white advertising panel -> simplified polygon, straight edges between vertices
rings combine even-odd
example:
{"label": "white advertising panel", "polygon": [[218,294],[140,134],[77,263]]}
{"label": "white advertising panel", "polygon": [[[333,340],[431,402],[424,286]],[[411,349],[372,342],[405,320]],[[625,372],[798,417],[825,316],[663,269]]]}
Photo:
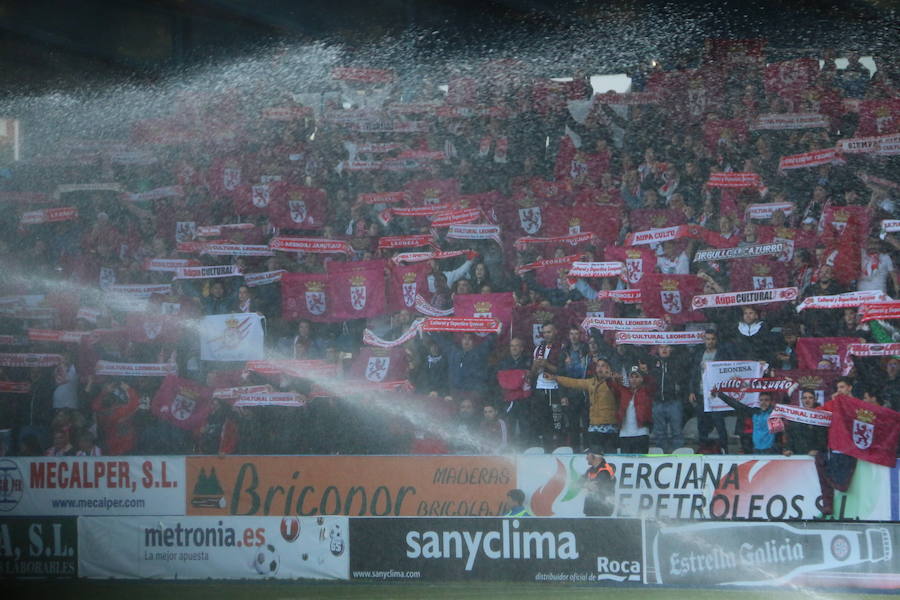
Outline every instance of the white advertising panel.
{"label": "white advertising panel", "polygon": [[185,513],[185,457],[154,457],[116,456],[109,457],[0,458],[0,516],[117,515],[180,515]]}
{"label": "white advertising panel", "polygon": [[348,517],[219,517],[109,518],[86,517],[78,520],[79,576],[87,578],[229,579],[349,579]]}

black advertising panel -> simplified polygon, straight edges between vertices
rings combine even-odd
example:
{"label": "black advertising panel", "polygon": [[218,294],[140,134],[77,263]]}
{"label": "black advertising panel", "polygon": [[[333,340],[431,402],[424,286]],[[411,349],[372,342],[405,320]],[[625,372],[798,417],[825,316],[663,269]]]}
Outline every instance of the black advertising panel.
{"label": "black advertising panel", "polygon": [[576,582],[620,582],[641,583],[643,579],[642,524],[638,519],[568,518],[405,518],[391,519],[351,518],[350,533],[351,579],[392,581],[401,580],[448,581],[462,580]]}
{"label": "black advertising panel", "polygon": [[723,523],[704,522],[690,524],[663,526],[650,523],[646,524],[647,582],[652,584],[702,586],[715,585],[767,585],[880,589],[897,589],[900,585],[900,557],[896,554],[900,541],[900,527],[889,523],[777,522]]}
{"label": "black advertising panel", "polygon": [[75,578],[77,573],[77,562],[76,517],[54,517],[50,518],[8,518],[0,520],[0,570],[3,579],[50,578]]}

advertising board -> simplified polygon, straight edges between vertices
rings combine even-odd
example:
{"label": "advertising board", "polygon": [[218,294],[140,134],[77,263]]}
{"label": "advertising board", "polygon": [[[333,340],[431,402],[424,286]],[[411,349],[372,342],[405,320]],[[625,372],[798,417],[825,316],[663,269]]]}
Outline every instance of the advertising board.
{"label": "advertising board", "polygon": [[103,457],[0,458],[0,515],[181,515],[185,513],[184,496],[184,457],[154,457],[117,456]]}
{"label": "advertising board", "polygon": [[77,571],[76,536],[76,517],[36,518],[0,518],[0,577],[7,579],[22,579],[75,578]]}
{"label": "advertising board", "polygon": [[592,518],[570,519],[514,518],[457,518],[451,519],[405,518],[388,519],[353,518],[350,531],[350,561],[351,579],[374,581],[465,581],[596,582],[639,583],[643,582],[642,524],[640,520]]}
{"label": "advertising board", "polygon": [[296,517],[170,517],[160,518],[138,517],[84,517],[79,520],[79,576],[86,578],[239,579],[348,579],[347,519],[343,517],[300,518]]}
{"label": "advertising board", "polygon": [[289,515],[308,516],[334,514],[356,516],[487,516],[502,514],[506,510],[505,495],[515,484],[515,459],[503,457],[417,456],[202,456],[187,458],[186,506],[188,515],[224,516],[229,515]]}

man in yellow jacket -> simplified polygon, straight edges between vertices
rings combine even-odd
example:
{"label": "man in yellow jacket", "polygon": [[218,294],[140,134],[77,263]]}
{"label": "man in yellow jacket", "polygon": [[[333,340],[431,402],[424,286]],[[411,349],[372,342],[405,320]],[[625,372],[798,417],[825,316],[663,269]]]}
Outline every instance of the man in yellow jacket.
{"label": "man in yellow jacket", "polygon": [[613,390],[606,381],[613,376],[609,363],[601,359],[594,361],[594,374],[592,378],[579,379],[562,376],[552,376],[560,385],[569,388],[587,391],[589,399],[589,416],[587,432],[588,445],[599,449],[604,453],[616,453],[618,442],[618,424],[616,413],[618,403]]}

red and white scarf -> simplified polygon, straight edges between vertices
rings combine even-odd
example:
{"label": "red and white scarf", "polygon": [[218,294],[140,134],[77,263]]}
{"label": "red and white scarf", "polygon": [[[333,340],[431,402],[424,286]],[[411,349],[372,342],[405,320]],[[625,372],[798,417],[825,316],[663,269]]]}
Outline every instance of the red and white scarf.
{"label": "red and white scarf", "polygon": [[886,219],[881,221],[881,234],[880,236],[883,240],[887,233],[900,232],[900,220],[896,219]]}
{"label": "red and white scarf", "polygon": [[499,225],[485,224],[454,224],[449,227],[445,237],[449,239],[490,239],[501,245],[500,232],[501,230]]}
{"label": "red and white scarf", "polygon": [[451,315],[455,312],[452,307],[448,309],[438,309],[429,303],[419,294],[417,294],[415,300],[415,307],[418,312],[430,317],[446,317]]}
{"label": "red and white scarf", "polygon": [[105,361],[102,360],[97,362],[95,370],[96,375],[123,377],[127,376],[144,377],[163,377],[170,375],[177,374],[177,367],[176,363],[125,363]]}
{"label": "red and white scarf", "polygon": [[94,324],[96,324],[102,313],[102,311],[97,309],[93,309],[85,307],[80,307],[76,314],[76,319],[82,319]]}
{"label": "red and white scarf", "polygon": [[789,216],[793,213],[794,207],[794,203],[790,202],[772,202],[770,203],[761,203],[749,205],[746,210],[746,217],[752,219],[769,219],[778,211],[782,211],[785,216]]}
{"label": "red and white scarf", "polygon": [[327,254],[330,253],[337,253],[352,254],[353,250],[349,243],[343,240],[339,240],[316,238],[284,237],[275,237],[269,243],[269,249],[290,252],[319,253]]}
{"label": "red and white scarf", "polygon": [[616,277],[621,275],[624,269],[624,264],[620,262],[574,262],[568,273],[569,278],[593,278]]}
{"label": "red and white scarf", "polygon": [[798,288],[794,287],[787,288],[776,288],[714,294],[697,295],[692,298],[692,310],[711,308],[769,303],[776,302],[785,302],[795,300],[799,294]]}
{"label": "red and white scarf", "polygon": [[376,204],[393,204],[406,201],[408,196],[407,192],[403,191],[397,191],[393,192],[369,193],[358,194],[357,202],[361,204],[371,205]]}
{"label": "red and white scarf", "polygon": [[362,340],[364,344],[384,348],[390,348],[401,345],[405,343],[417,335],[420,331],[425,320],[420,318],[415,320],[406,331],[394,340],[385,340],[377,336],[369,329],[364,329]]}
{"label": "red and white scarf", "polygon": [[785,404],[776,404],[768,419],[776,418],[805,424],[826,427],[830,427],[832,416],[830,412],[824,410],[808,409],[803,407]]}
{"label": "red and white scarf", "polygon": [[248,361],[245,366],[245,369],[262,374],[271,375],[275,375],[282,374],[299,378],[305,378],[312,374],[321,375],[337,375],[337,365],[321,360],[305,360],[287,359],[285,360],[276,360]]}
{"label": "red and white scarf", "polygon": [[274,406],[291,407],[304,407],[306,403],[304,398],[298,394],[290,392],[255,392],[242,394],[232,406],[239,408],[244,407]]}
{"label": "red and white scarf", "polygon": [[52,367],[62,362],[63,357],[58,354],[20,353],[0,353],[0,366],[5,367]]}
{"label": "red and white scarf", "polygon": [[516,240],[514,245],[518,248],[523,248],[532,245],[555,244],[562,244],[577,245],[578,243],[589,242],[595,239],[595,234],[591,232],[583,232],[581,233],[562,236],[546,237],[523,237]]}
{"label": "red and white scarf", "polygon": [[198,226],[196,230],[196,235],[199,237],[219,237],[223,235],[228,231],[233,230],[246,230],[253,229],[255,226],[251,223],[237,223],[235,224],[226,224],[206,226]]}
{"label": "red and white scarf", "polygon": [[626,289],[624,290],[604,290],[598,291],[595,300],[608,299],[626,304],[639,304],[641,301],[641,289]]}
{"label": "red and white scarf", "polygon": [[873,153],[881,155],[889,155],[897,153],[897,146],[900,141],[900,133],[861,138],[842,139],[837,142],[837,150],[846,154],[869,153]]}
{"label": "red and white scarf", "polygon": [[620,331],[616,333],[615,342],[619,344],[644,345],[677,345],[700,344],[704,342],[704,331],[666,332],[640,332]]}
{"label": "red and white scarf", "polygon": [[516,267],[516,274],[520,275],[526,272],[546,267],[561,266],[569,266],[579,259],[582,255],[569,255],[569,256],[546,259],[541,259],[537,261]]}
{"label": "red and white scarf", "polygon": [[841,160],[839,151],[833,147],[825,149],[781,157],[779,164],[779,171],[802,168],[806,168],[834,163]]}
{"label": "red and white scarf", "polygon": [[174,279],[204,279],[226,277],[237,277],[242,275],[237,265],[221,265],[218,266],[181,267],[177,269]]}
{"label": "red and white scarf", "polygon": [[471,333],[499,333],[501,329],[501,324],[497,319],[491,318],[461,317],[428,317],[422,326],[423,331],[429,332],[436,331],[442,332]]}
{"label": "red and white scarf", "polygon": [[852,343],[847,346],[847,354],[858,356],[895,356],[900,355],[900,343],[875,344],[863,343]]}
{"label": "red and white scarf", "polygon": [[764,187],[759,174],[751,172],[719,172],[710,174],[709,180],[706,182],[707,187],[720,188],[730,188],[735,189],[752,188],[761,189]]}
{"label": "red and white scarf", "polygon": [[582,322],[580,326],[585,332],[592,328],[602,331],[663,331],[667,328],[664,320],[655,318],[623,318],[601,317],[586,317]]}
{"label": "red and white scarf", "polygon": [[107,288],[107,292],[114,294],[119,294],[135,298],[148,298],[154,294],[171,294],[171,284],[112,284]]}
{"label": "red and white scarf", "polygon": [[212,242],[204,243],[200,246],[202,254],[230,256],[272,256],[272,250],[269,246]]}
{"label": "red and white scarf", "polygon": [[767,392],[788,392],[793,388],[797,386],[796,382],[789,379],[779,378],[732,378],[722,382],[715,387],[717,391],[740,393]]}
{"label": "red and white scarf", "polygon": [[31,383],[28,381],[0,381],[0,393],[23,394],[27,394],[31,392]]}
{"label": "red and white scarf", "polygon": [[463,209],[447,211],[435,214],[431,223],[431,227],[436,228],[442,228],[454,225],[470,223],[484,217],[480,208],[471,208],[469,209]]}
{"label": "red and white scarf", "polygon": [[73,220],[78,219],[78,211],[76,207],[58,207],[56,208],[49,208],[40,210],[25,212],[20,219],[20,225],[32,225]]}
{"label": "red and white scarf", "polygon": [[84,184],[59,184],[53,194],[54,199],[59,199],[62,194],[73,192],[88,192],[101,191],[122,192],[120,183],[86,183]]}
{"label": "red and white scarf", "polygon": [[91,335],[92,331],[68,331],[40,329],[34,329],[28,328],[27,334],[30,341],[47,342],[79,343],[87,336]]}
{"label": "red and white scarf", "polygon": [[752,130],[786,130],[829,127],[829,123],[826,116],[818,113],[786,113],[782,114],[761,114],[751,123],[749,128]]}
{"label": "red and white scarf", "polygon": [[432,234],[419,234],[415,235],[395,236],[388,236],[380,237],[378,241],[378,248],[382,249],[405,248],[427,246],[432,244],[434,240]]}
{"label": "red and white scarf", "polygon": [[213,398],[233,401],[238,399],[243,394],[271,392],[273,388],[267,384],[266,385],[246,386],[227,388],[218,388],[213,391]]}
{"label": "red and white scarf", "polygon": [[201,264],[197,261],[192,259],[167,259],[157,258],[149,259],[144,260],[143,265],[143,269],[147,271],[160,272],[175,272],[180,268],[198,266]]}
{"label": "red and white scarf", "polygon": [[877,290],[871,290],[867,291],[860,291],[828,296],[814,296],[806,298],[797,306],[797,311],[800,312],[806,309],[834,309],[856,307],[866,304],[883,302],[892,300],[881,291]]}
{"label": "red and white scarf", "polygon": [[181,197],[185,194],[183,187],[179,185],[165,186],[144,192],[132,193],[127,192],[122,194],[123,199],[134,202],[141,201],[149,201],[173,197]]}
{"label": "red and white scarf", "polygon": [[858,316],[863,323],[874,320],[887,320],[900,319],[900,301],[894,301],[890,302],[870,303],[861,305],[858,312]]}
{"label": "red and white scarf", "polygon": [[397,264],[404,263],[412,263],[421,262],[429,260],[440,260],[450,258],[467,254],[470,250],[444,251],[437,250],[428,252],[411,252],[398,254],[392,257],[392,261]]}
{"label": "red and white scarf", "polygon": [[273,271],[258,273],[250,273],[244,274],[244,281],[247,286],[252,287],[274,283],[280,281],[286,270],[277,270]]}

